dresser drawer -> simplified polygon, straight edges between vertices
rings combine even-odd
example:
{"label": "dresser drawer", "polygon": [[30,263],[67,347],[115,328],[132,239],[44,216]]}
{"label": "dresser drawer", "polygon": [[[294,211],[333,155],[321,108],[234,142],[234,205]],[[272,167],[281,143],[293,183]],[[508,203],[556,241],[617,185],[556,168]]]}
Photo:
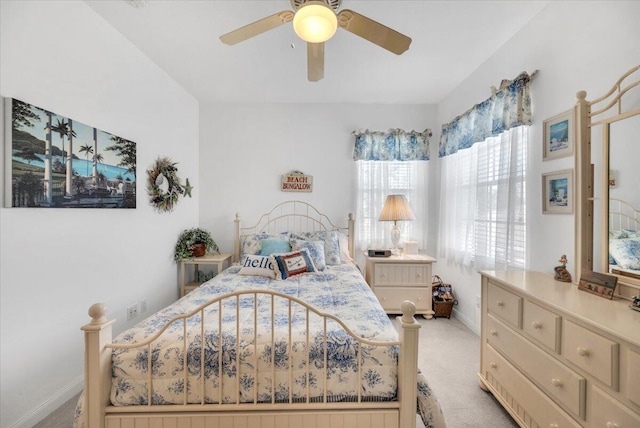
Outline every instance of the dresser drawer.
{"label": "dresser drawer", "polygon": [[640,353],[638,353],[629,349],[627,352],[627,369],[626,380],[628,388],[627,398],[634,403],[640,406]]}
{"label": "dresser drawer", "polygon": [[520,323],[522,310],[522,298],[496,285],[489,282],[487,291],[488,305],[489,312],[497,315],[511,325],[518,328],[520,327]]}
{"label": "dresser drawer", "polygon": [[640,417],[629,409],[624,406],[596,386],[593,386],[591,392],[590,406],[591,414],[591,427],[598,428],[635,428],[640,427]]}
{"label": "dresser drawer", "polygon": [[572,412],[580,417],[585,419],[585,401],[586,383],[585,379],[561,363],[505,325],[489,314],[487,320],[487,336],[489,343],[502,353],[531,379]]}
{"label": "dresser drawer", "polygon": [[523,330],[532,337],[552,351],[559,353],[561,322],[561,317],[554,313],[545,309],[538,305],[525,299],[523,307]]}
{"label": "dresser drawer", "polygon": [[374,276],[375,286],[405,286],[409,285],[424,286],[430,284],[431,278],[430,272],[431,268],[430,264],[385,264],[375,264],[375,272]]}
{"label": "dresser drawer", "polygon": [[403,301],[408,300],[412,301],[416,306],[417,312],[429,311],[429,294],[427,288],[411,287],[375,287],[375,293],[384,310],[390,312],[401,313],[401,305]]}
{"label": "dresser drawer", "polygon": [[565,320],[563,328],[562,349],[562,355],[574,364],[612,388],[618,390],[618,384],[619,344],[591,331],[568,320]]}
{"label": "dresser drawer", "polygon": [[[515,410],[519,408],[518,415],[526,420],[530,417],[540,427],[566,428],[565,427],[577,428],[581,427],[568,414],[561,409],[540,390],[499,354],[492,346],[487,344],[484,348],[484,356],[485,366],[482,371],[487,379],[494,378],[500,385],[499,391],[509,391],[508,396],[503,396]],[[523,407],[526,407],[526,415],[522,415]]]}

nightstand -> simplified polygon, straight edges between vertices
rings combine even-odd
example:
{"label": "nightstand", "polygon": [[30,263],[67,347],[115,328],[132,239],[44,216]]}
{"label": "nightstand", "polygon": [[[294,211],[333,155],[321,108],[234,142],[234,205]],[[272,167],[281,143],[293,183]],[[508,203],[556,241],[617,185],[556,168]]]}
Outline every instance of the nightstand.
{"label": "nightstand", "polygon": [[[180,295],[181,297],[192,291],[201,285],[203,281],[198,281],[196,274],[199,268],[199,265],[215,265],[217,269],[214,276],[218,274],[231,265],[232,254],[226,253],[222,253],[218,254],[207,254],[201,257],[187,258],[180,260]],[[194,272],[192,281],[187,282],[187,265],[194,265],[193,273]]]}
{"label": "nightstand", "polygon": [[427,320],[433,317],[431,289],[432,277],[432,263],[437,261],[433,258],[424,254],[412,255],[393,255],[389,257],[370,257],[364,252],[366,261],[365,274],[365,279],[374,292],[385,311],[389,314],[401,313],[401,305],[404,300],[411,300],[416,306],[416,314],[422,314]]}

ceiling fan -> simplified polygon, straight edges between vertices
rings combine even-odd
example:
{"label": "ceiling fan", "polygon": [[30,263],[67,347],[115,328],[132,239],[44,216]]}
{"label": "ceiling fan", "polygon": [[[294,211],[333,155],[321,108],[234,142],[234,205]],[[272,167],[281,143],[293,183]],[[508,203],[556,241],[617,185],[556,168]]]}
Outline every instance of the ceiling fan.
{"label": "ceiling fan", "polygon": [[241,42],[292,21],[295,32],[302,39],[307,42],[307,57],[308,81],[320,81],[324,76],[324,42],[330,39],[339,27],[398,55],[406,51],[411,43],[412,39],[367,17],[348,9],[337,12],[343,0],[289,0],[295,11],[285,10],[272,15],[220,36],[220,40],[227,45],[234,45]]}

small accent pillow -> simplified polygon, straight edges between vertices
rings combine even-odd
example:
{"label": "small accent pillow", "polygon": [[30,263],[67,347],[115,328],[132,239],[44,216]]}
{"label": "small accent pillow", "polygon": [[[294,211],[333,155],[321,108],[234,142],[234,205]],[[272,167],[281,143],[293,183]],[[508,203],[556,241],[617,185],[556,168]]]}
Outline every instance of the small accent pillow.
{"label": "small accent pillow", "polygon": [[311,240],[311,241],[295,239],[290,239],[292,251],[298,251],[302,249],[306,249],[309,253],[310,256],[313,261],[314,265],[318,271],[322,271],[326,268],[325,255],[325,242],[318,240]]}
{"label": "small accent pillow", "polygon": [[285,240],[275,239],[269,239],[261,241],[261,246],[260,255],[264,256],[268,256],[275,253],[284,253],[291,252],[292,248],[290,242]]}
{"label": "small accent pillow", "polygon": [[315,232],[297,233],[292,233],[290,237],[294,239],[315,240],[320,240],[324,242],[325,261],[327,265],[337,265],[341,264],[339,239],[337,231],[313,231]]}
{"label": "small accent pillow", "polygon": [[273,239],[278,239],[288,241],[289,239],[289,232],[283,232],[279,234],[275,235],[264,232],[254,234],[250,235],[244,237],[242,241],[242,248],[241,255],[243,258],[247,255],[256,255],[260,254],[262,246],[262,242],[266,240]]}
{"label": "small accent pillow", "polygon": [[242,266],[238,273],[238,274],[245,275],[262,276],[274,279],[275,277],[275,272],[274,268],[273,263],[268,256],[256,255],[248,255],[244,258]]}
{"label": "small accent pillow", "polygon": [[274,267],[275,275],[276,279],[285,280],[290,277],[308,272],[315,272],[316,269],[310,256],[306,249],[301,249],[301,250],[283,254],[272,254],[270,257]]}
{"label": "small accent pillow", "polygon": [[610,240],[609,252],[615,261],[615,264],[624,269],[629,269],[640,270],[640,239],[617,239],[615,240]]}

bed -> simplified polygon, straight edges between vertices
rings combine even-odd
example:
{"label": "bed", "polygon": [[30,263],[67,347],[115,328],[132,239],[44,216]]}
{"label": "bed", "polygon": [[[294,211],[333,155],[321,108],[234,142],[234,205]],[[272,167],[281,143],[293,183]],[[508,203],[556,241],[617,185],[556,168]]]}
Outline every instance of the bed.
{"label": "bed", "polygon": [[640,279],[640,211],[623,199],[609,198],[609,255],[609,266],[610,272],[631,278]]}
{"label": "bed", "polygon": [[[347,228],[339,228],[311,205],[297,200],[280,204],[262,216],[254,226],[242,227],[239,215],[235,221],[234,259],[238,262],[194,291],[114,338],[104,305],[95,303],[88,311],[92,321],[82,328],[85,335],[85,390],[78,403],[74,424],[76,428],[177,426],[182,427],[415,427],[417,412],[426,427],[446,427],[438,401],[417,368],[419,324],[415,320],[415,304],[405,301],[398,333],[353,262],[353,217],[349,215]],[[292,246],[291,251],[275,252],[268,257],[280,279],[273,278],[261,260],[263,249],[270,246],[281,248],[287,242]]]}

